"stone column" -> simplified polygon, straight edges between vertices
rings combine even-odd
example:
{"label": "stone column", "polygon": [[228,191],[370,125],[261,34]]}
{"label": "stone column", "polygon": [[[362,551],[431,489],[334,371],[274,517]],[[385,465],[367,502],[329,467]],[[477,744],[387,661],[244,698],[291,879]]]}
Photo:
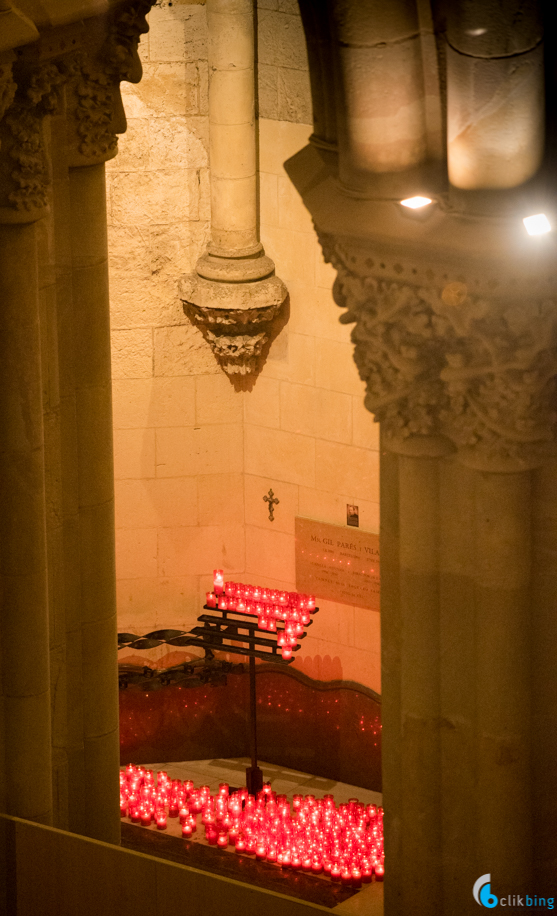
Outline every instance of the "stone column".
{"label": "stone column", "polygon": [[532,3],[526,8],[515,0],[509,0],[502,6],[481,0],[447,3],[447,147],[449,180],[455,187],[463,189],[496,189],[516,187],[533,176],[541,164],[544,145],[544,77],[542,16],[539,4]]}
{"label": "stone column", "polygon": [[[52,817],[51,743],[48,598],[46,560],[45,479],[39,297],[36,223],[44,214],[45,200],[40,158],[27,153],[25,142],[33,144],[40,135],[42,117],[40,92],[34,100],[11,80],[11,59],[1,67],[0,98],[1,137],[0,222],[0,423],[0,669],[2,678],[1,751],[0,768],[3,772],[1,806],[7,813],[49,824]],[[18,66],[18,76],[25,85],[33,81],[33,74]],[[22,122],[26,129],[23,137],[20,131]]]}
{"label": "stone column", "polygon": [[271,323],[278,313],[286,295],[284,284],[274,275],[274,263],[265,254],[258,236],[256,129],[255,121],[254,26],[253,0],[207,0],[209,34],[209,99],[211,198],[211,239],[207,251],[198,261],[195,274],[181,278],[182,299],[189,317],[200,327],[222,367],[230,375],[246,375],[256,371],[259,359],[271,332]]}
{"label": "stone column", "polygon": [[350,187],[368,172],[397,172],[419,164],[427,157],[427,140],[418,13],[414,3],[394,1],[387,6],[380,2],[349,3],[344,0],[335,0],[331,7],[338,45],[339,75],[344,90],[338,96],[338,121],[344,128],[339,135],[340,151],[339,163],[341,180]]}
{"label": "stone column", "polygon": [[70,190],[72,245],[72,269],[79,509],[79,549],[81,576],[81,635],[84,773],[86,784],[84,796],[86,833],[113,842],[119,842],[119,824],[114,811],[118,788],[114,783],[119,764],[116,596],[114,530],[114,500],[108,279],[104,163],[70,170]]}
{"label": "stone column", "polygon": [[[468,912],[476,879],[489,872],[494,894],[552,894],[557,849],[553,829],[557,783],[554,766],[557,686],[553,589],[557,580],[554,477],[557,440],[553,409],[557,365],[553,343],[557,330],[557,295],[552,272],[552,251],[536,255],[538,290],[533,297],[528,249],[508,263],[452,258],[442,249],[416,260],[383,242],[321,234],[322,247],[338,272],[334,295],[354,323],[355,359],[367,385],[366,404],[381,421],[383,762],[386,860],[385,912],[390,916],[437,916]],[[478,247],[493,228],[478,220],[475,226]]]}
{"label": "stone column", "polygon": [[439,536],[439,472],[437,459],[399,456],[399,519],[400,529],[399,552],[400,604],[400,719],[402,728],[401,755],[401,813],[403,828],[401,850],[403,866],[401,870],[403,912],[422,912],[427,904],[439,912],[441,900],[442,845],[441,836],[441,809],[438,783],[440,772],[440,736],[438,724],[440,710],[439,647],[439,593],[438,570]]}
{"label": "stone column", "polygon": [[[86,833],[101,840],[119,843],[118,780],[119,759],[110,356],[104,161],[117,153],[116,133],[126,129],[118,82],[142,76],[136,47],[151,3],[147,0],[122,1],[100,16],[97,0],[85,0],[62,11],[36,9],[37,25],[11,8],[0,9],[0,285],[1,298],[0,487],[3,508],[0,514],[0,674],[3,682],[0,710],[0,807],[10,813]],[[26,44],[16,55],[9,49]],[[46,37],[40,30],[49,22]]]}
{"label": "stone column", "polygon": [[533,869],[535,885],[542,894],[554,895],[557,870],[557,834],[554,828],[557,821],[557,793],[555,789],[555,769],[551,764],[557,757],[557,625],[557,464],[553,463],[539,469],[533,476],[532,527],[532,578],[534,583],[530,624],[532,691],[531,721],[532,773],[533,845],[535,851]]}
{"label": "stone column", "polygon": [[[70,324],[73,335],[72,369],[75,387],[75,399],[80,593],[78,615],[68,625],[74,655],[68,664],[80,675],[82,738],[83,753],[76,747],[76,777],[83,771],[84,780],[82,831],[91,837],[118,844],[120,835],[117,777],[119,758],[116,593],[110,335],[105,170],[105,161],[117,154],[117,133],[124,132],[126,124],[118,86],[121,79],[138,82],[142,74],[136,47],[141,33],[147,31],[145,16],[151,4],[142,1],[128,9],[123,5],[108,23],[100,21],[90,37],[89,57],[70,87],[67,113],[71,258],[72,312]],[[92,108],[88,102],[89,97],[96,100]]]}

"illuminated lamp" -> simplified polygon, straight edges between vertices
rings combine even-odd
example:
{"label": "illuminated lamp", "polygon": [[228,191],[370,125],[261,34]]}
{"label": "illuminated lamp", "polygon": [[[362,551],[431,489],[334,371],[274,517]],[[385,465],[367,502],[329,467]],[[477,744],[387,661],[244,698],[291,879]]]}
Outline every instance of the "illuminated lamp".
{"label": "illuminated lamp", "polygon": [[523,221],[524,225],[529,235],[533,236],[536,235],[542,235],[550,232],[552,227],[547,217],[544,212],[524,218]]}
{"label": "illuminated lamp", "polygon": [[414,196],[400,201],[401,205],[409,209],[414,210],[420,209],[427,206],[433,202],[431,198],[426,197],[422,196]]}

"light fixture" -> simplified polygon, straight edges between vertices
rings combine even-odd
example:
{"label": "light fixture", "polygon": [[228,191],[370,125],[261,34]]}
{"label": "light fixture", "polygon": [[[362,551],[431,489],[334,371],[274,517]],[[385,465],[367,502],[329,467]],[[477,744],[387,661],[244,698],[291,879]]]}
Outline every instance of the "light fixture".
{"label": "light fixture", "polygon": [[541,235],[550,232],[552,228],[547,217],[544,212],[524,218],[523,221],[524,225],[529,235]]}
{"label": "light fixture", "polygon": [[400,201],[401,205],[410,209],[414,210],[422,208],[432,203],[432,199],[427,197],[419,196],[416,196]]}

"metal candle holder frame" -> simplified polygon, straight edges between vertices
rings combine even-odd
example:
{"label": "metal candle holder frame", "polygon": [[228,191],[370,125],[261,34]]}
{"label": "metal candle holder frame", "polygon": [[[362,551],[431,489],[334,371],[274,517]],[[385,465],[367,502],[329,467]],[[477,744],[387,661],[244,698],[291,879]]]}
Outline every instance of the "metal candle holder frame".
{"label": "metal candle holder frame", "polygon": [[[203,609],[212,613],[199,616],[198,621],[204,625],[195,627],[191,631],[191,637],[188,641],[188,645],[198,645],[207,650],[223,651],[238,655],[249,656],[250,695],[249,720],[249,738],[251,766],[246,768],[246,785],[250,794],[255,795],[263,788],[263,774],[257,763],[257,732],[255,662],[256,658],[282,665],[290,665],[295,658],[283,659],[276,641],[256,634],[269,632],[260,628],[252,613],[230,609],[213,608],[205,604]],[[318,613],[319,607],[308,610],[311,615]],[[298,651],[301,647],[298,642],[292,649],[293,653]],[[302,640],[307,635],[305,632],[296,638]],[[245,634],[239,633],[241,629],[249,631]],[[313,622],[311,618],[306,626],[311,626]],[[265,651],[258,650],[256,646],[262,647]],[[233,642],[224,642],[225,639]]]}

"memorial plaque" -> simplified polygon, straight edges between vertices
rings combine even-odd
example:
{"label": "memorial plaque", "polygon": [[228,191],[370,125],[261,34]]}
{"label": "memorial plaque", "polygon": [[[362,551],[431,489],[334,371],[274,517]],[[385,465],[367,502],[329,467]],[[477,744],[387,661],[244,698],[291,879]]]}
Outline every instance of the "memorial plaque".
{"label": "memorial plaque", "polygon": [[341,603],[350,604],[378,611],[380,606],[380,571],[379,536],[362,530],[320,522],[298,516],[295,520],[296,544],[296,587],[298,591],[313,594],[317,597]]}

